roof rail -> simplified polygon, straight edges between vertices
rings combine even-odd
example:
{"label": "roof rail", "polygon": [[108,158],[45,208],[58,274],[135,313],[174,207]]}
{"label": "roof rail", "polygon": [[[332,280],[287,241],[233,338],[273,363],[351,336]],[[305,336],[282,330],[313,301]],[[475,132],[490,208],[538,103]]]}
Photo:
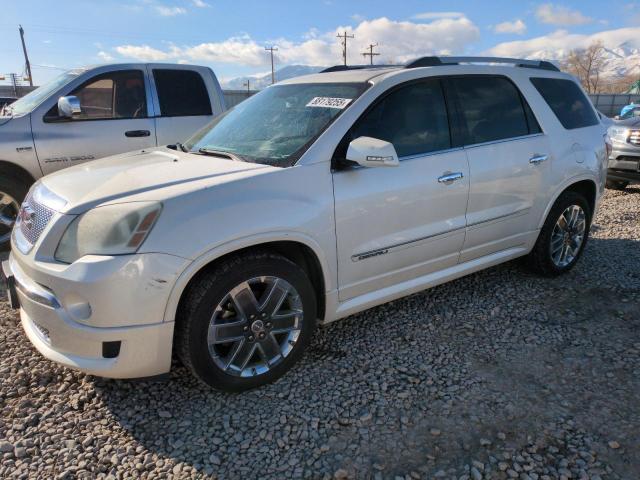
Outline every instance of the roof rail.
{"label": "roof rail", "polygon": [[396,67],[400,66],[398,65],[341,65],[336,65],[323,69],[318,73],[325,73],[342,71],[355,70],[375,68],[381,68],[397,66]]}
{"label": "roof rail", "polygon": [[442,57],[436,56],[426,56],[411,61],[404,65],[405,68],[411,68],[428,67],[450,65],[457,65],[461,63],[490,63],[513,64],[517,67],[541,69],[555,71],[560,71],[555,65],[548,61],[540,60],[532,60],[497,57],[466,57],[446,56]]}

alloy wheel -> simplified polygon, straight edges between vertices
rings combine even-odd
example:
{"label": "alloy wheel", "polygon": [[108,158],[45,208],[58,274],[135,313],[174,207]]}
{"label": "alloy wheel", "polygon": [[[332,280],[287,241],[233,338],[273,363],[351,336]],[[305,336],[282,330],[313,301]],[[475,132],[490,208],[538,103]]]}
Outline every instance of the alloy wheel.
{"label": "alloy wheel", "polygon": [[0,245],[8,241],[10,237],[12,229],[15,223],[20,206],[17,200],[8,193],[0,191]]}
{"label": "alloy wheel", "polygon": [[291,352],[301,333],[303,318],[303,309],[301,297],[294,287],[283,279],[273,276],[263,276],[250,279],[238,285],[228,292],[216,307],[209,323],[207,341],[210,355],[217,366],[227,374],[243,377],[251,377],[264,374],[282,361]]}
{"label": "alloy wheel", "polygon": [[560,268],[566,267],[574,261],[577,256],[584,241],[586,228],[586,216],[584,210],[578,205],[571,205],[565,209],[558,219],[554,227],[551,237],[550,251],[552,260],[555,265]]}

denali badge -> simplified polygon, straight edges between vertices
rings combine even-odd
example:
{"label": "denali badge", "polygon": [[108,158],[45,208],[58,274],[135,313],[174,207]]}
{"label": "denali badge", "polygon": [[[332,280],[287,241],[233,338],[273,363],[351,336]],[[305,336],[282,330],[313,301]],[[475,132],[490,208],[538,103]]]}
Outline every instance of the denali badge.
{"label": "denali badge", "polygon": [[36,213],[27,203],[23,203],[19,213],[19,219],[21,223],[23,223],[30,231],[33,227],[34,221]]}

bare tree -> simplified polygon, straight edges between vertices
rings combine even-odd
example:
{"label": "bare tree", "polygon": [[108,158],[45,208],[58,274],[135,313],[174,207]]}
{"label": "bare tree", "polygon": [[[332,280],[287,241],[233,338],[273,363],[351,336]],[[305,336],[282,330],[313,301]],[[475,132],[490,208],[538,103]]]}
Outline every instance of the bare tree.
{"label": "bare tree", "polygon": [[604,46],[601,42],[594,42],[585,49],[576,49],[571,51],[563,64],[564,69],[578,78],[588,94],[597,93],[601,82],[602,74],[608,63]]}

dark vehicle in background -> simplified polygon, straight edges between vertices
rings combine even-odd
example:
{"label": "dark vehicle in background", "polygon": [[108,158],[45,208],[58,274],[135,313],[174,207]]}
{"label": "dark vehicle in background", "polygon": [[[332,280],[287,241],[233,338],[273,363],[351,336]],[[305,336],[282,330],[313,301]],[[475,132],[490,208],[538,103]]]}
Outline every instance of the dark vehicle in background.
{"label": "dark vehicle in background", "polygon": [[640,107],[629,112],[631,114],[628,118],[616,121],[615,124],[609,127],[608,132],[612,142],[612,150],[608,158],[607,188],[618,190],[623,190],[631,183],[640,183]]}
{"label": "dark vehicle in background", "polygon": [[0,111],[5,107],[3,106],[8,105],[12,103],[18,99],[15,97],[10,97],[0,96]]}

